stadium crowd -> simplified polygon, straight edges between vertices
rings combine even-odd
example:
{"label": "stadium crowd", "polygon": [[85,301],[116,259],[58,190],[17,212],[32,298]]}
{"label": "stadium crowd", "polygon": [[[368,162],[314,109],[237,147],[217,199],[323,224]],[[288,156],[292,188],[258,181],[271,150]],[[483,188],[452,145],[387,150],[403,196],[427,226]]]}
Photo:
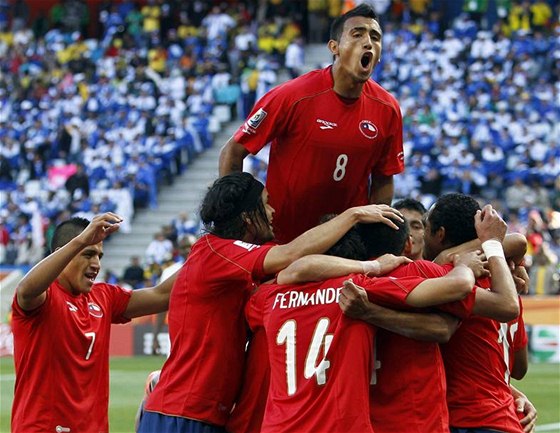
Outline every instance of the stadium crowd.
{"label": "stadium crowd", "polygon": [[[0,89],[0,180],[3,193],[0,212],[0,263],[32,264],[42,257],[55,225],[74,213],[88,217],[100,211],[115,211],[131,222],[136,208],[157,207],[157,192],[162,182],[171,183],[197,155],[212,144],[212,114],[215,104],[230,106],[229,118],[246,118],[254,102],[277,82],[279,70],[285,66],[293,77],[301,72],[301,31],[310,40],[323,40],[330,20],[353,2],[311,2],[305,20],[303,7],[292,2],[271,2],[265,9],[244,1],[224,3],[162,1],[103,3],[94,16],[81,0],[57,2],[48,14],[37,14],[32,22],[26,1],[18,1],[12,10],[5,4],[0,15],[1,84]],[[451,21],[438,12],[437,2],[419,2],[409,6],[399,1],[373,2],[383,20],[385,51],[373,77],[397,97],[403,112],[406,172],[396,177],[396,198],[415,197],[428,206],[443,192],[460,191],[491,202],[519,232],[532,235],[530,255],[553,267],[559,262],[560,160],[559,82],[558,27],[553,20],[559,11],[546,2],[504,2],[491,21],[491,11],[468,9]],[[249,169],[264,181],[266,174],[266,155],[258,155]],[[125,222],[122,232],[130,230]],[[152,260],[143,261],[150,268]]]}

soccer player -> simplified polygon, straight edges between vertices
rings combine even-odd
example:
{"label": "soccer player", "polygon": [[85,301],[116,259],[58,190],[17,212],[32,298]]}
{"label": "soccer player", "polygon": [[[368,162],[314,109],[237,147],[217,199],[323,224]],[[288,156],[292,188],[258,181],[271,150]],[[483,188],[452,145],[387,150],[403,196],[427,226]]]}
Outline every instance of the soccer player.
{"label": "soccer player", "polygon": [[391,219],[401,220],[399,214],[387,205],[373,205],[350,208],[332,220],[308,231],[286,245],[276,245],[270,242],[274,236],[271,224],[275,210],[268,203],[268,191],[248,173],[233,173],[217,180],[209,189],[201,205],[200,217],[209,233],[200,238],[192,247],[190,255],[179,273],[172,292],[168,321],[171,341],[171,353],[162,370],[159,382],[146,402],[145,411],[139,426],[139,432],[194,431],[220,432],[229,415],[240,387],[246,340],[246,327],[242,310],[252,290],[265,276],[274,274],[298,258],[307,254],[325,252],[357,222],[383,221],[396,228]]}
{"label": "soccer player", "polygon": [[[449,409],[450,425],[453,432],[475,429],[479,432],[502,431],[521,433],[523,429],[520,424],[509,385],[513,358],[513,367],[517,369],[520,377],[527,364],[526,353],[527,338],[521,314],[518,319],[502,323],[480,316],[473,316],[464,321],[447,344],[441,345],[448,386],[447,400]],[[479,210],[478,203],[470,197],[460,194],[448,194],[437,200],[430,210],[426,219],[425,255],[426,259],[432,259],[444,249],[472,240],[473,227],[472,218]],[[503,252],[491,245],[490,249],[484,249],[489,263],[504,262]],[[519,364],[525,365],[520,369]]]}
{"label": "soccer player", "polygon": [[272,205],[277,211],[274,222],[276,238],[285,243],[317,224],[322,216],[329,213],[340,213],[349,207],[371,203],[390,204],[393,196],[393,175],[403,171],[402,118],[397,100],[370,77],[381,56],[382,44],[382,31],[375,12],[368,4],[362,4],[333,21],[328,47],[333,56],[333,64],[325,69],[313,71],[274,88],[258,101],[248,119],[227,142],[221,151],[219,166],[220,175],[242,170],[244,158],[250,153],[258,153],[267,143],[271,142],[267,182]]}
{"label": "soccer player", "polygon": [[411,247],[406,256],[413,260],[417,260],[422,259],[422,255],[424,244],[424,224],[423,220],[426,209],[422,203],[412,198],[405,198],[394,203],[393,207],[401,212],[407,222],[409,228],[411,239]]}
{"label": "soccer player", "polygon": [[58,225],[53,235],[51,246],[52,253],[31,269],[18,284],[12,305],[13,314],[14,356],[16,378],[11,427],[13,432],[108,432],[109,364],[109,339],[111,324],[128,322],[132,318],[164,311],[168,306],[171,288],[175,277],[155,287],[131,291],[114,285],[94,282],[101,269],[100,261],[103,255],[103,239],[118,230],[123,218],[113,213],[105,213],[94,217],[91,222],[82,218],[73,218]]}
{"label": "soccer player", "polygon": [[[343,316],[338,304],[339,293],[348,276],[312,283],[294,285],[262,284],[247,306],[248,323],[254,329],[265,326],[271,370],[271,379],[262,432],[324,431],[329,432],[373,432],[369,416],[369,384],[374,370],[374,328]],[[470,293],[474,282],[474,275],[466,265],[458,262],[452,273],[438,279],[428,280],[418,277],[400,279],[388,278],[371,279],[362,275],[352,275],[357,283],[366,286],[371,299],[401,307],[411,305],[423,307],[463,297]],[[346,249],[349,257],[357,258],[361,255],[359,234],[350,232],[344,238],[347,245],[336,247]],[[347,238],[353,235],[357,237],[356,242]]]}

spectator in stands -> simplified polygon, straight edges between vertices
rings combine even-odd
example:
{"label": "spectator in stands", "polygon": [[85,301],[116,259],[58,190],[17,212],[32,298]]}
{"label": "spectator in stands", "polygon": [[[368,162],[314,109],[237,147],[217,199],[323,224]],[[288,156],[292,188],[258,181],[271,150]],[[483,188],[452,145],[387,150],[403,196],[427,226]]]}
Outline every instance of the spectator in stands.
{"label": "spectator in stands", "polygon": [[173,245],[170,240],[165,238],[164,232],[159,231],[154,235],[153,239],[148,246],[145,252],[146,263],[149,265],[156,264],[160,265],[170,257],[173,255]]}
{"label": "spectator in stands", "polygon": [[76,191],[80,191],[82,196],[87,198],[90,194],[90,189],[89,178],[86,172],[85,167],[81,164],[77,164],[75,173],[68,178],[65,183],[65,187],[71,196],[71,197],[75,197]]}
{"label": "spectator in stands", "polygon": [[131,285],[135,289],[142,288],[145,280],[144,269],[140,263],[140,258],[137,256],[131,256],[131,263],[126,267],[122,276],[121,280]]}

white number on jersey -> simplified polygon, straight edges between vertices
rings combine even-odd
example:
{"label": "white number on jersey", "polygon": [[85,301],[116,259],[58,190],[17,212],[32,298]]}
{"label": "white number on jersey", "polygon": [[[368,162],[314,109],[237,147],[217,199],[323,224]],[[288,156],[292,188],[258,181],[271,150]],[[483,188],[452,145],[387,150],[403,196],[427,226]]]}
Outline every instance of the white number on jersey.
{"label": "white number on jersey", "polygon": [[[309,379],[315,375],[318,386],[326,384],[326,371],[330,366],[330,362],[325,358],[333,339],[333,334],[327,334],[328,327],[330,322],[328,318],[322,318],[317,322],[307,354],[304,369],[304,378]],[[288,395],[294,395],[297,389],[296,356],[296,351],[297,337],[296,339],[297,323],[293,320],[288,320],[283,324],[278,332],[276,340],[277,345],[286,345],[285,355]],[[322,359],[320,353],[322,347],[323,353]]]}
{"label": "white number on jersey", "polygon": [[345,154],[340,154],[337,159],[335,169],[333,173],[333,178],[336,182],[341,181],[344,177],[346,173],[346,166],[348,162],[348,156]]}
{"label": "white number on jersey", "polygon": [[509,367],[510,357],[510,347],[508,339],[508,330],[512,343],[514,340],[514,336],[518,329],[518,324],[517,322],[510,325],[507,323],[500,323],[500,328],[498,332],[498,343],[502,344],[504,352],[504,361],[506,366],[506,370],[504,375],[504,379],[507,384],[511,383],[510,382],[510,371]]}
{"label": "white number on jersey", "polygon": [[96,332],[87,332],[83,334],[88,338],[91,338],[91,342],[89,346],[88,350],[85,357],[86,360],[89,360],[90,357],[92,352],[95,341],[96,334],[94,333]]}

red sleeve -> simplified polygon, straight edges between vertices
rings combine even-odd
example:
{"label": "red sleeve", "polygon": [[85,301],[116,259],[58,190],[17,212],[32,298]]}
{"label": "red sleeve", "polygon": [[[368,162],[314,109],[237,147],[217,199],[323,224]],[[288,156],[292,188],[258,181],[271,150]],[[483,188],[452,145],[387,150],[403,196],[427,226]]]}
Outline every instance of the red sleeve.
{"label": "red sleeve", "polygon": [[520,309],[520,313],[517,320],[518,326],[517,332],[516,332],[512,343],[512,348],[513,352],[517,352],[527,346],[528,342],[528,339],[522,314],[523,310],[521,298],[519,298]]}
{"label": "red sleeve", "polygon": [[290,111],[290,101],[286,92],[282,90],[285,88],[281,85],[273,89],[264,95],[255,105],[247,120],[239,128],[234,135],[235,141],[243,145],[250,153],[255,154],[259,152],[267,143],[271,141],[283,131]]}
{"label": "red sleeve", "polygon": [[368,299],[373,302],[384,306],[400,308],[407,307],[406,299],[411,291],[415,289],[421,282],[425,281],[426,278],[414,276],[399,278],[390,277],[372,278],[357,274],[352,276],[354,283],[364,288],[368,294]]}
{"label": "red sleeve", "polygon": [[128,323],[131,319],[124,316],[124,314],[128,306],[128,304],[132,295],[132,290],[128,289],[118,286],[114,285],[104,284],[105,288],[108,292],[110,296],[109,299],[111,305],[107,307],[111,309],[111,323],[118,323],[116,324]]}
{"label": "red sleeve", "polygon": [[263,320],[264,302],[266,298],[266,292],[272,287],[267,284],[262,284],[250,298],[245,307],[245,314],[246,320],[250,329],[254,332],[259,328],[263,326]]}
{"label": "red sleeve", "polygon": [[382,156],[376,163],[372,170],[372,175],[379,175],[388,176],[400,173],[404,171],[403,134],[402,136],[403,126],[402,115],[398,103],[394,99],[395,111],[390,128],[391,130],[391,135],[387,138]]}
{"label": "red sleeve", "polygon": [[438,305],[437,308],[442,311],[449,313],[463,320],[471,316],[475,303],[476,294],[477,290],[477,286],[474,286],[470,294],[461,300],[444,304]]}

